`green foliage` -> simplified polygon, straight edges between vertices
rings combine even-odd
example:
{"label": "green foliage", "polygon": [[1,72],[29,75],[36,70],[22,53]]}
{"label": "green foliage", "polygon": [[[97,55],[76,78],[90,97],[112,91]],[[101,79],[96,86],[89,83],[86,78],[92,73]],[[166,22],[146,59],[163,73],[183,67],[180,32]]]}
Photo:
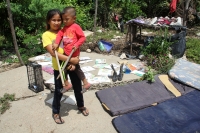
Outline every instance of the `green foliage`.
{"label": "green foliage", "polygon": [[154,82],[155,82],[154,75],[154,73],[150,66],[148,66],[148,68],[147,72],[143,75],[142,80],[146,80],[151,83]]}
{"label": "green foliage", "polygon": [[172,67],[175,63],[174,59],[171,59],[167,56],[169,55],[160,55],[154,56],[150,54],[151,55],[146,56],[146,61],[148,66],[150,66],[156,70],[158,74],[165,73],[167,73]]}
{"label": "green foliage", "polygon": [[148,0],[140,0],[142,1],[137,0],[136,3],[140,5],[141,5],[141,10],[145,13],[147,17],[152,17],[150,18],[154,17],[163,16],[167,16],[169,12],[169,7],[170,1],[168,0],[150,0],[152,1]]}
{"label": "green foliage", "polygon": [[129,20],[135,18],[139,16],[146,16],[142,11],[140,8],[140,5],[130,2],[125,2],[124,4],[123,2],[122,8],[122,12],[124,19],[128,21]]}
{"label": "green foliage", "polygon": [[[23,58],[24,62],[30,57],[44,52],[42,47],[37,40],[42,37],[40,36],[45,30],[45,19],[47,11],[54,8],[57,8],[61,10],[65,7],[70,5],[75,7],[77,11],[77,23],[80,24],[83,30],[93,30],[93,22],[95,6],[95,0],[34,0],[27,0],[23,1],[15,0],[10,0],[11,4],[11,8],[15,30],[20,53]],[[162,0],[164,1],[154,0],[150,1],[144,0],[99,0],[98,3],[97,26],[101,27],[108,28],[116,29],[116,23],[113,22],[113,13],[121,14],[124,20],[125,21],[141,16],[153,17],[156,16],[163,16],[168,15],[169,9],[169,0]],[[5,50],[10,53],[14,54],[14,49],[12,36],[8,19],[8,14],[6,5],[6,1],[0,1],[0,18],[1,22],[0,29],[0,49]],[[197,0],[197,10],[199,10],[199,3]]]}
{"label": "green foliage", "polygon": [[72,6],[76,8],[77,15],[76,17],[76,21],[82,28],[84,30],[88,29],[91,30],[93,25],[93,19],[90,15],[89,12],[92,7],[93,2],[92,4],[91,0],[88,1],[87,4],[88,2],[87,7],[84,2],[85,1],[73,0],[65,0],[63,1],[65,4],[65,6]]}
{"label": "green foliage", "polygon": [[34,36],[29,35],[25,35],[27,36],[26,39],[23,40],[23,43],[26,44],[25,47],[21,47],[19,48],[19,52],[22,53],[22,58],[25,62],[25,63],[29,60],[27,59],[36,55],[39,55],[45,53],[45,49],[42,47],[41,36],[39,33],[38,35]]}
{"label": "green foliage", "polygon": [[190,38],[188,40],[187,38],[186,47],[186,56],[188,60],[196,63],[200,64],[200,39]]}
{"label": "green foliage", "polygon": [[164,31],[161,29],[154,38],[153,41],[151,41],[149,45],[144,48],[142,48],[142,53],[146,56],[150,54],[151,55],[155,55],[153,56],[160,55],[167,55],[171,52],[170,51],[169,47],[171,46],[172,42],[169,41],[170,35],[169,37],[168,31],[166,28]]}
{"label": "green foliage", "polygon": [[10,103],[8,102],[16,100],[15,99],[15,94],[9,94],[5,93],[3,97],[0,97],[0,113],[2,114],[7,110],[10,108]]}
{"label": "green foliage", "polygon": [[150,66],[157,71],[158,74],[163,73],[167,73],[171,68],[174,64],[174,60],[169,58],[168,54],[170,53],[170,47],[172,43],[172,42],[169,41],[170,36],[169,35],[167,30],[165,28],[165,31],[160,30],[155,37],[153,41],[151,41],[149,45],[144,48],[142,48],[142,52],[145,56],[145,59],[148,66]]}
{"label": "green foliage", "polygon": [[4,36],[0,36],[0,47],[3,46],[3,42],[5,41],[5,37]]}

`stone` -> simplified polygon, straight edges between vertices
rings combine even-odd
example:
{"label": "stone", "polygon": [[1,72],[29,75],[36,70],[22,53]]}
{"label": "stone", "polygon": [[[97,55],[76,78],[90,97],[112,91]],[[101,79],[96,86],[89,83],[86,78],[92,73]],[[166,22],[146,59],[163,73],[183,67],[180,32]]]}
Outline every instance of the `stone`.
{"label": "stone", "polygon": [[200,32],[195,34],[198,36],[200,36]]}
{"label": "stone", "polygon": [[91,49],[87,49],[86,52],[90,53],[91,51]]}
{"label": "stone", "polygon": [[111,39],[111,41],[117,41],[117,39]]}
{"label": "stone", "polygon": [[120,39],[122,37],[120,36],[115,36],[112,38],[116,39]]}
{"label": "stone", "polygon": [[102,30],[97,30],[97,32],[102,33]]}

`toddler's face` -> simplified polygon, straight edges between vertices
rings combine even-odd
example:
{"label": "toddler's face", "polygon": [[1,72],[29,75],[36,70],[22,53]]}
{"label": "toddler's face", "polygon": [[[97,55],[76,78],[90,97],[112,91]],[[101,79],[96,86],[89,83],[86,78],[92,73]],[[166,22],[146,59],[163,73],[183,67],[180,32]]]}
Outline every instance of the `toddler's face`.
{"label": "toddler's face", "polygon": [[72,16],[70,13],[66,13],[62,15],[63,23],[66,25],[64,26],[69,26],[73,24],[75,22],[76,16]]}

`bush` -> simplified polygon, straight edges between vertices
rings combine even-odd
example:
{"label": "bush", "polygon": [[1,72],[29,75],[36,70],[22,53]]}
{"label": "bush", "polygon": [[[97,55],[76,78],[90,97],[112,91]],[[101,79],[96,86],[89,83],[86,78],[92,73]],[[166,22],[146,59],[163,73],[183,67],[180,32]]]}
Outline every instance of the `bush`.
{"label": "bush", "polygon": [[190,38],[188,40],[187,38],[186,47],[186,56],[188,60],[196,63],[200,64],[200,39]]}
{"label": "bush", "polygon": [[168,55],[169,55],[170,51],[170,47],[172,44],[173,43],[168,40],[170,40],[170,36],[167,29],[165,29],[165,31],[160,30],[154,38],[153,41],[150,42],[150,44],[143,48],[142,47],[142,52],[145,56],[145,58],[147,65],[156,70],[158,74],[163,73],[167,73],[171,68],[174,64],[175,63],[173,59],[170,59]]}

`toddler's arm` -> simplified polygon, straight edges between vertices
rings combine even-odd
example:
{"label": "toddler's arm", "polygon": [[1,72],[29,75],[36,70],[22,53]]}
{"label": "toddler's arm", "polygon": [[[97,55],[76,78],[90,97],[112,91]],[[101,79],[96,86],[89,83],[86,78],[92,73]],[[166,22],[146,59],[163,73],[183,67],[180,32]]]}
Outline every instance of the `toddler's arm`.
{"label": "toddler's arm", "polygon": [[77,24],[76,30],[76,34],[78,38],[78,41],[74,44],[75,50],[78,48],[85,42],[86,38],[81,27],[78,25]]}
{"label": "toddler's arm", "polygon": [[57,34],[55,42],[53,42],[52,46],[53,50],[56,50],[58,47],[63,37],[64,31],[62,30],[64,29],[60,30]]}

